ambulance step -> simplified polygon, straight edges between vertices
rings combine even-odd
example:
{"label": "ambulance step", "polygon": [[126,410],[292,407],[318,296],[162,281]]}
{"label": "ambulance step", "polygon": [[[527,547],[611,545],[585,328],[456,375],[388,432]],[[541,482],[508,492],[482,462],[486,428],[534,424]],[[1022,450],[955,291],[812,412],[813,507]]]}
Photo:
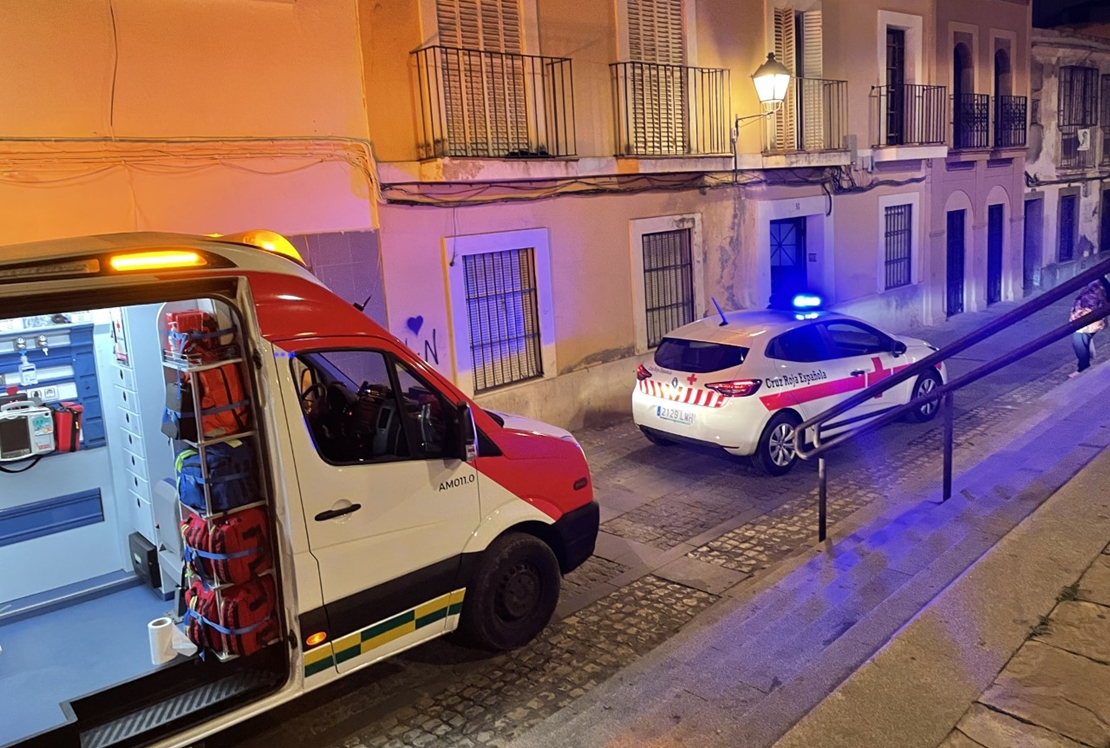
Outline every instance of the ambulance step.
{"label": "ambulance step", "polygon": [[124,743],[132,738],[160,728],[218,704],[271,685],[274,678],[273,674],[263,671],[244,671],[233,676],[195,688],[81,733],[81,748],[106,748]]}

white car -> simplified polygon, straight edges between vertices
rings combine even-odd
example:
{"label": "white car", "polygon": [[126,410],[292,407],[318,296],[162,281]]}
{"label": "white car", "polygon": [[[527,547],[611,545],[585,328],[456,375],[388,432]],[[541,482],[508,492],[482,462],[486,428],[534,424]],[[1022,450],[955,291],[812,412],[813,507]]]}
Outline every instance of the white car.
{"label": "white car", "polygon": [[[934,352],[936,348],[918,339],[889,335],[860,320],[842,314],[809,310],[734,312],[706,318],[674,330],[662,339],[650,364],[639,366],[632,401],[634,421],[650,441],[663,446],[683,441],[717,446],[734,455],[751,456],[755,465],[770,475],[785,475],[797,461],[794,438],[795,426]],[[933,390],[947,380],[945,367],[941,364],[857,407],[821,431],[828,434],[869,419]],[[939,406],[935,399],[909,412],[912,420],[923,422],[934,418]]]}

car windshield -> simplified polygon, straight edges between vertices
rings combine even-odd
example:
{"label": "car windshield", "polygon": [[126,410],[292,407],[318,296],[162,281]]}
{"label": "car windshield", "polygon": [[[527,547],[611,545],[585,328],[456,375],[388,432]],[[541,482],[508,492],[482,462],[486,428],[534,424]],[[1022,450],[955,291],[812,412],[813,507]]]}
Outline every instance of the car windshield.
{"label": "car windshield", "polygon": [[743,363],[748,353],[748,348],[724,344],[684,339],[664,338],[657,349],[654,358],[655,363],[664,368],[694,373],[708,373],[736,367]]}

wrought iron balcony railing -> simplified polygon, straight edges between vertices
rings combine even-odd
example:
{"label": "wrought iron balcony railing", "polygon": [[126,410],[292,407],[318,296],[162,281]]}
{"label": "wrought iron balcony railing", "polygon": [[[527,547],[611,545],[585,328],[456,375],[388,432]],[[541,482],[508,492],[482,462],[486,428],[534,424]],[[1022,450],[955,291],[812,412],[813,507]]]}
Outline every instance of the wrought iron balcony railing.
{"label": "wrought iron balcony railing", "polygon": [[422,159],[446,156],[538,158],[575,155],[574,94],[570,59],[430,46],[414,52],[421,113],[419,152]]}
{"label": "wrought iron balcony railing", "polygon": [[994,143],[994,148],[1025,147],[1027,140],[1027,97],[1021,96],[1001,96],[995,96]]}
{"label": "wrought iron balcony railing", "polygon": [[1063,171],[1081,171],[1094,166],[1093,136],[1096,131],[1095,127],[1064,126],[1060,128],[1060,146],[1059,169]]}
{"label": "wrought iron balcony railing", "polygon": [[612,80],[616,129],[616,155],[657,156],[731,154],[730,123],[731,112],[729,70],[640,62],[619,62],[610,64]]}
{"label": "wrought iron balcony railing", "polygon": [[986,94],[961,94],[952,96],[953,114],[953,149],[981,149],[989,147],[990,141],[990,97]]}
{"label": "wrought iron balcony railing", "polygon": [[791,81],[786,102],[773,116],[765,153],[774,154],[790,152],[815,152],[842,149],[847,128],[847,81],[811,78],[796,78]]}
{"label": "wrought iron balcony railing", "polygon": [[936,145],[945,143],[947,96],[945,86],[905,84],[897,86],[878,86],[873,88],[870,96],[872,105],[871,118],[872,146],[913,145]]}

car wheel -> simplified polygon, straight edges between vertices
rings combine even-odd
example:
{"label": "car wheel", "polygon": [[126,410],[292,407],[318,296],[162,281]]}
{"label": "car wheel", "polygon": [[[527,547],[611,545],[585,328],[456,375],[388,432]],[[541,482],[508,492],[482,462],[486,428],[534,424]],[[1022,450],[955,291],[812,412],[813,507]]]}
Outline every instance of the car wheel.
{"label": "car wheel", "polygon": [[551,619],[558,601],[561,579],[559,563],[550,547],[538,538],[520,533],[510,533],[495,540],[482,555],[467,588],[462,610],[460,628],[470,642],[482,648],[498,651],[512,650],[526,644],[542,631]]}
{"label": "car wheel", "polygon": [[793,468],[798,458],[794,443],[795,430],[800,421],[799,417],[792,412],[780,412],[772,417],[765,428],[758,443],[757,450],[752,459],[755,466],[768,475],[779,476],[786,474]]}
{"label": "car wheel", "polygon": [[[914,384],[910,401],[916,400],[933,392],[942,384],[938,373],[928,372],[919,377]],[[940,406],[940,400],[936,399],[920,405],[908,411],[908,418],[911,422],[922,423],[932,420],[936,415]]]}
{"label": "car wheel", "polygon": [[656,432],[641,426],[641,430],[645,437],[652,443],[659,446],[671,446],[675,444],[675,441],[662,436]]}

